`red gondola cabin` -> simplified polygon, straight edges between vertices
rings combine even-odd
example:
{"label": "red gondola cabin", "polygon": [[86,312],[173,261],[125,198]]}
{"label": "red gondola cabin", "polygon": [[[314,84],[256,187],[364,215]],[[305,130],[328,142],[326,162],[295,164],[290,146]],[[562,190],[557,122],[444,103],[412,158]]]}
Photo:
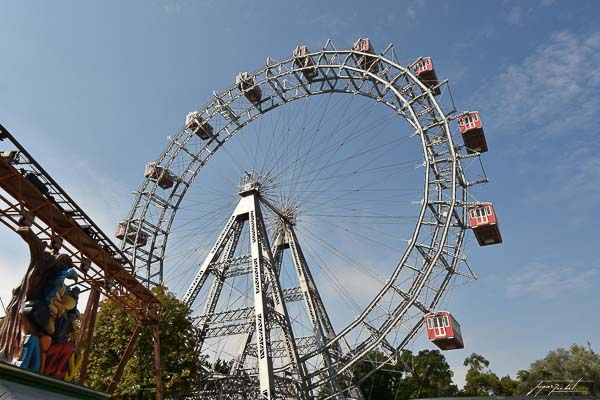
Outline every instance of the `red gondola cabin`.
{"label": "red gondola cabin", "polygon": [[429,88],[435,87],[432,91],[433,95],[437,95],[441,94],[441,90],[437,86],[439,82],[432,62],[431,57],[420,57],[417,61],[413,67],[415,73],[419,79],[423,84]]}
{"label": "red gondola cabin", "polygon": [[168,189],[172,187],[174,183],[173,177],[169,170],[167,170],[163,167],[158,165],[155,163],[148,163],[144,173],[144,177],[149,179],[158,183],[158,186],[164,189]]}
{"label": "red gondola cabin", "polygon": [[199,112],[194,111],[187,114],[186,119],[186,126],[193,132],[203,140],[206,140],[213,136],[213,128],[208,122],[204,121]]}
{"label": "red gondola cabin", "polygon": [[238,88],[251,103],[256,104],[260,103],[262,96],[262,92],[260,86],[256,85],[256,81],[254,76],[250,75],[246,72],[238,74],[236,78],[236,84]]}
{"label": "red gondola cabin", "polygon": [[498,222],[492,203],[482,203],[468,207],[468,211],[469,215],[470,225],[477,239],[480,246],[483,246],[502,243],[502,239],[499,228]]}
{"label": "red gondola cabin", "polygon": [[481,120],[479,112],[467,112],[459,115],[457,119],[459,128],[466,148],[469,153],[479,152],[480,154],[488,151],[487,145]]}
{"label": "red gondola cabin", "polygon": [[306,46],[297,46],[293,53],[294,63],[297,68],[305,68],[301,71],[305,77],[309,81],[313,79],[318,75],[318,71],[312,58],[313,57],[308,56],[309,51]]}
{"label": "red gondola cabin", "polygon": [[135,239],[136,245],[142,247],[146,245],[148,240],[148,234],[140,230],[140,231],[136,238],[137,229],[130,225],[127,231],[127,221],[120,221],[117,226],[115,233],[115,237],[121,240],[126,240],[128,243],[133,244]]}
{"label": "red gondola cabin", "polygon": [[[363,69],[373,73],[379,72],[379,61],[377,57],[370,56],[366,55],[354,55],[355,63]],[[375,54],[372,44],[368,38],[359,38],[353,45],[352,50],[358,52],[373,54]]]}
{"label": "red gondola cabin", "polygon": [[426,327],[429,340],[441,349],[446,350],[460,349],[464,348],[464,344],[461,332],[460,325],[449,312],[443,311],[433,313],[425,315],[425,327]]}

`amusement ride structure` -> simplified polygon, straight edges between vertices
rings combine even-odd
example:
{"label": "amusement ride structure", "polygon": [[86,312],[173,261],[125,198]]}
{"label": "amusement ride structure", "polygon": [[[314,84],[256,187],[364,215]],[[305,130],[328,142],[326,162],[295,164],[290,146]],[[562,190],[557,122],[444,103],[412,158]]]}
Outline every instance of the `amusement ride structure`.
{"label": "amusement ride structure", "polygon": [[[94,336],[96,316],[101,296],[110,299],[136,321],[136,327],[126,349],[114,349],[121,354],[117,368],[108,386],[108,392],[112,394],[121,377],[143,325],[152,328],[155,356],[154,374],[156,379],[156,397],[162,399],[162,388],[158,325],[160,317],[160,304],[153,292],[130,273],[129,261],[91,219],[11,134],[0,124],[0,143],[3,147],[0,156],[0,222],[24,238],[30,248],[31,262],[20,285],[13,290],[13,297],[7,308],[0,335],[0,360],[37,373],[45,373],[59,379],[85,384],[91,346]],[[34,337],[40,344],[45,336],[50,342],[60,319],[55,313],[62,314],[61,304],[52,303],[47,306],[35,293],[48,293],[53,282],[61,284],[55,288],[56,299],[65,298],[68,292],[60,294],[63,289],[78,294],[88,292],[88,299],[74,343],[50,343],[46,349],[38,344],[31,346]],[[71,269],[77,276],[75,282],[64,289],[62,272]],[[55,380],[46,380],[36,385],[56,386]],[[49,320],[53,329],[44,328]],[[56,367],[50,372],[50,360]],[[68,312],[63,315],[68,320]],[[32,320],[24,324],[25,319]]]}
{"label": "amusement ride structure", "polygon": [[[357,362],[371,367],[363,380],[383,365],[371,357],[374,353],[392,361],[414,338],[425,322],[429,339],[443,350],[464,347],[459,324],[450,313],[438,311],[446,291],[457,278],[475,279],[462,254],[468,228],[473,230],[480,246],[502,242],[492,204],[477,202],[468,190],[487,181],[479,156],[488,149],[479,112],[458,112],[446,79],[439,81],[430,56],[401,65],[391,44],[377,54],[368,38],[358,40],[350,49],[337,49],[330,40],[317,52],[298,45],[291,57],[281,61],[270,60],[255,73],[240,73],[232,86],[214,94],[206,106],[187,115],[184,127],[169,140],[163,152],[145,168],[145,177],[127,218],[118,224],[116,233],[134,276],[149,287],[166,282],[193,310],[202,350],[207,357],[205,384],[196,397],[205,398],[362,398],[351,369]],[[348,306],[325,307],[334,292],[343,297]],[[241,175],[240,187],[232,186]]]}
{"label": "amusement ride structure", "polygon": [[[205,107],[188,114],[184,125],[154,162],[148,163],[128,217],[117,225],[115,236],[122,241],[119,250],[4,127],[0,126],[0,203],[0,222],[22,236],[32,248],[50,246],[53,252],[35,253],[23,285],[46,262],[63,262],[52,296],[42,301],[16,289],[0,342],[3,360],[13,364],[23,350],[31,356],[32,337],[53,335],[56,316],[48,317],[47,307],[74,308],[55,301],[91,291],[76,342],[56,351],[81,351],[79,371],[67,366],[56,374],[84,381],[99,299],[102,295],[113,300],[139,321],[108,388],[114,390],[143,325],[152,325],[155,353],[156,397],[162,398],[158,337],[159,303],[150,288],[165,283],[192,309],[203,355],[204,383],[195,396],[202,399],[259,399],[363,398],[358,385],[412,342],[423,325],[431,342],[445,350],[464,347],[460,326],[452,314],[441,309],[444,294],[457,279],[475,279],[463,253],[467,230],[472,229],[480,246],[503,242],[492,203],[479,203],[469,189],[488,182],[479,157],[488,149],[479,112],[458,112],[447,81],[438,79],[431,57],[421,57],[408,64],[399,63],[392,44],[377,54],[369,39],[360,39],[349,49],[338,50],[330,40],[318,52],[299,45],[285,61],[270,60],[255,73],[240,73],[231,87],[214,95]],[[18,323],[24,310],[45,311],[44,323],[23,338]],[[63,283],[69,267],[81,278],[69,288]],[[358,364],[368,367],[358,381],[351,369]],[[37,370],[43,373],[47,349]],[[35,313],[26,316],[36,323]]]}

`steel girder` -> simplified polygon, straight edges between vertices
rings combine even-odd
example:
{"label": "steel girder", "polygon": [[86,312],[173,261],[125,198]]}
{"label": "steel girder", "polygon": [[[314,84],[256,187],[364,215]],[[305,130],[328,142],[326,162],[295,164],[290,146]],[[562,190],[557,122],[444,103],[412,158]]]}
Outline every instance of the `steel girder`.
{"label": "steel girder", "polygon": [[[276,377],[280,376],[275,373],[273,363],[273,353],[278,351],[287,357],[289,367],[286,371],[289,377],[293,377],[296,398],[309,399],[305,375],[304,366],[300,364],[297,346],[288,315],[273,256],[266,231],[259,202],[260,196],[257,191],[240,192],[241,199],[203,264],[184,298],[188,305],[192,306],[194,301],[210,274],[215,275],[204,305],[203,313],[196,322],[200,332],[201,346],[207,337],[235,335],[244,333],[248,336],[242,341],[248,345],[254,332],[258,369],[257,373],[259,390],[258,398],[275,399],[280,388],[276,388]],[[244,223],[249,225],[250,261],[252,268],[253,294],[254,304],[250,307],[215,312],[223,284],[227,278],[226,273],[239,242]],[[281,332],[280,346],[273,349],[271,341],[271,331],[276,326]],[[249,350],[242,348],[241,354],[247,356]],[[247,258],[238,256],[238,260]]]}

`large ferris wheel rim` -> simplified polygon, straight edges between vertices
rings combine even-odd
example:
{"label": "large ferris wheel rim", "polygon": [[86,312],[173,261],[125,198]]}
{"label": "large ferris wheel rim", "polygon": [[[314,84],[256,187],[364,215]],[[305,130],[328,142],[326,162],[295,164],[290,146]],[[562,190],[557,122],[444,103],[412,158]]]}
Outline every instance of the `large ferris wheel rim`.
{"label": "large ferris wheel rim", "polygon": [[[403,67],[395,60],[384,56],[391,49],[394,58],[392,45],[380,54],[363,53],[352,50],[336,50],[329,41],[323,49],[306,55],[318,60],[313,67],[296,67],[293,56],[277,63],[269,59],[266,65],[251,75],[255,77],[264,76],[263,80],[255,82],[258,87],[273,87],[273,93],[257,105],[249,102],[249,107],[236,115],[208,140],[198,153],[208,150],[206,157],[199,162],[198,158],[192,160],[190,165],[198,162],[195,170],[184,172],[184,179],[179,179],[177,185],[183,185],[181,191],[172,190],[159,217],[160,225],[156,225],[152,237],[150,252],[145,250],[147,259],[138,256],[141,249],[124,241],[122,247],[132,256],[134,265],[139,268],[148,267],[147,279],[149,284],[152,277],[150,269],[153,262],[160,262],[160,279],[162,279],[162,267],[168,235],[181,201],[203,167],[220,147],[244,127],[267,112],[289,102],[313,95],[329,93],[359,94],[383,103],[396,111],[415,129],[415,133],[421,138],[425,171],[424,194],[417,222],[407,248],[392,274],[381,290],[357,318],[341,331],[325,346],[331,346],[352,329],[361,324],[368,313],[387,292],[391,290],[395,279],[415,247],[429,204],[431,177],[431,155],[427,152],[431,145],[426,142],[423,127],[413,105],[421,100],[428,101],[439,120],[446,137],[450,161],[452,165],[450,196],[446,221],[436,226],[436,230],[441,229],[441,236],[432,235],[431,249],[438,248],[430,259],[427,271],[414,281],[411,290],[412,295],[395,314],[386,328],[389,332],[414,303],[443,251],[457,202],[457,192],[462,171],[448,124],[449,120],[438,103],[432,92],[410,71],[410,67]],[[146,178],[139,191],[126,223],[136,228],[139,235],[147,214],[158,188],[158,183]],[[198,112],[207,123],[224,115],[222,109],[232,113],[229,105],[243,98],[244,93],[233,85],[220,93],[214,93],[214,99]],[[184,147],[196,134],[184,127],[169,143],[156,162],[168,170],[181,151],[189,151]],[[375,57],[386,77],[380,72],[375,73],[352,62],[355,56]],[[406,99],[396,86],[404,78],[409,84],[418,86],[422,93],[416,98]],[[321,73],[320,78],[313,81],[321,84],[320,90],[308,90],[311,83],[301,78],[302,71],[315,67]],[[377,338],[358,353],[352,355],[352,359],[358,359],[379,344],[385,337],[386,332],[380,332]],[[291,75],[297,77],[298,85],[283,88],[279,79]],[[452,274],[452,266],[431,306],[435,306]],[[402,111],[385,97],[391,92],[396,101],[404,107]],[[343,71],[362,75],[362,83],[355,82],[356,76],[337,74]],[[387,72],[395,68],[399,73],[391,80],[387,80]],[[374,83],[371,90],[362,90],[366,79]],[[282,91],[295,91],[297,95],[286,98]],[[337,80],[349,80],[348,84],[338,88]],[[160,234],[165,236],[161,243],[156,241]],[[239,124],[241,116],[248,118]],[[461,237],[457,247],[463,242]],[[307,354],[306,359],[315,354]],[[346,368],[352,363],[346,363]]]}
{"label": "large ferris wheel rim", "polygon": [[[389,45],[383,53],[377,55],[351,50],[326,50],[327,45],[332,42],[328,40],[323,50],[306,55],[312,57],[329,54],[334,55],[358,55],[375,57],[380,61],[396,68],[401,71],[423,90],[423,94],[432,102],[437,112],[444,116],[443,120],[450,144],[452,140],[447,123],[447,119],[442,111],[433,95],[421,81],[414,76],[408,67],[405,67],[383,56],[388,50],[393,49],[393,45]],[[288,102],[312,95],[335,93],[358,94],[379,101],[394,109],[393,105],[387,102],[382,98],[358,89],[351,91],[344,89],[343,90],[330,86],[329,90],[312,91],[289,99],[281,103],[275,104],[270,108],[264,110],[251,103],[247,110],[242,111],[239,115],[244,114],[253,109],[259,111],[253,118],[233,129],[217,146],[220,147],[237,132],[261,115]],[[169,143],[156,162],[168,169],[177,155],[188,141],[195,135],[191,132],[186,132],[186,126],[174,137],[169,137]],[[345,69],[361,73],[373,80],[383,83],[406,104],[408,103],[398,92],[393,85],[394,82],[385,81],[379,76],[369,71],[356,66],[353,67],[345,64],[318,64],[314,66],[318,69]],[[212,106],[220,106],[225,107],[243,96],[243,92],[239,91],[234,84],[219,94],[213,92],[215,98],[200,110],[200,114]],[[142,197],[147,197],[146,205],[150,203],[150,196],[154,195],[158,188],[158,184],[147,177],[141,186],[140,190],[136,192],[136,200],[128,215],[127,222],[131,222],[134,218]],[[281,61],[269,64],[253,73],[252,76],[256,76],[267,70],[289,63],[293,68],[284,73],[267,77],[264,82],[256,82],[257,86],[287,75],[295,74],[311,67],[296,67],[293,62],[293,57]],[[182,182],[185,186],[183,193],[192,185],[204,163],[191,175],[186,180]],[[167,229],[162,232],[167,233],[181,202],[180,200],[172,207],[165,207],[165,209],[171,208],[173,212],[167,223]],[[412,124],[418,134],[422,135],[423,129],[413,111],[410,105],[408,109],[417,123],[416,127]],[[228,102],[219,104],[225,94],[237,91],[240,92]],[[334,74],[333,77],[327,76],[314,81],[325,81],[337,79],[349,79],[343,76],[338,76]],[[455,153],[454,146],[450,146],[454,165],[458,160]],[[424,167],[429,167],[429,160],[425,156]],[[146,213],[148,207],[144,206],[141,212],[143,217]],[[124,240],[121,247],[126,248],[128,243]],[[261,104],[275,96],[261,100]],[[176,147],[176,151],[171,154],[172,147]],[[160,164],[167,158],[167,164]],[[143,191],[150,186],[150,192]],[[141,226],[137,226],[137,231],[141,231]],[[172,199],[173,190],[168,200]],[[453,181],[456,174],[453,173]],[[137,249],[135,245],[130,246]],[[209,118],[214,117],[214,113]],[[184,140],[180,139],[185,136]]]}

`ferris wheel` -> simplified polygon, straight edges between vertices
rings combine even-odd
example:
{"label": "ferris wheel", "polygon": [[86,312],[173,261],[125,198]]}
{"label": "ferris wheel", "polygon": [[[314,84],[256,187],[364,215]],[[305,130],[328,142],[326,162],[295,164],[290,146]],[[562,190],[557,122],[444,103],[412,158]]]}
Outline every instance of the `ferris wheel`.
{"label": "ferris wheel", "polygon": [[214,94],[206,106],[187,115],[184,127],[172,138],[157,159],[146,166],[145,177],[127,219],[118,224],[116,235],[122,242],[122,250],[130,257],[135,275],[149,286],[164,283],[192,307],[208,368],[202,398],[362,398],[351,368],[359,362],[369,366],[365,378],[410,343],[425,324],[430,340],[444,350],[463,346],[459,325],[448,312],[437,312],[445,292],[458,279],[475,279],[463,253],[467,229],[472,229],[480,246],[502,242],[492,203],[478,203],[467,190],[487,182],[479,156],[488,150],[479,113],[457,111],[446,79],[439,81],[431,58],[423,57],[404,65],[398,61],[392,44],[376,54],[369,39],[360,39],[349,49],[338,50],[330,40],[317,52],[298,45],[291,57],[281,61],[270,59],[255,73],[240,73],[231,87]]}

